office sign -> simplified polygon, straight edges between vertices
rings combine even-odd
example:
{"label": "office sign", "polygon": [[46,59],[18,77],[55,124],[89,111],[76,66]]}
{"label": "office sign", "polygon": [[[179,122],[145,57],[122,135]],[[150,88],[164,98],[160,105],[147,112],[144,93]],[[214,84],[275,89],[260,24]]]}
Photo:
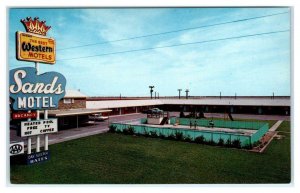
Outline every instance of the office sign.
{"label": "office sign", "polygon": [[37,113],[35,112],[29,112],[31,113],[27,112],[23,112],[19,113],[13,113],[12,115],[12,119],[22,119],[35,118],[37,117]]}
{"label": "office sign", "polygon": [[47,151],[37,152],[27,155],[27,164],[30,165],[42,162],[48,161],[50,158],[50,152],[48,149]]}
{"label": "office sign", "polygon": [[16,34],[17,44],[16,49],[17,47],[17,58],[18,60],[34,62],[40,62],[44,63],[53,64],[55,63],[56,54],[55,53],[55,41],[54,39],[29,33],[21,32],[17,32]]}
{"label": "office sign", "polygon": [[42,120],[26,121],[22,121],[21,124],[21,137],[25,137],[29,136],[45,134],[58,132],[57,119],[48,119],[46,120]]}
{"label": "office sign", "polygon": [[24,142],[16,142],[18,143],[14,143],[10,144],[9,153],[10,151],[10,156],[22,154],[24,153]]}
{"label": "office sign", "polygon": [[53,109],[58,108],[58,103],[60,99],[64,97],[65,93],[65,89],[66,81],[65,77],[61,74],[57,72],[47,72],[36,76],[36,69],[31,67],[24,67],[11,70],[9,76],[10,80],[10,84],[9,88],[10,96],[13,100],[13,110],[30,110]]}

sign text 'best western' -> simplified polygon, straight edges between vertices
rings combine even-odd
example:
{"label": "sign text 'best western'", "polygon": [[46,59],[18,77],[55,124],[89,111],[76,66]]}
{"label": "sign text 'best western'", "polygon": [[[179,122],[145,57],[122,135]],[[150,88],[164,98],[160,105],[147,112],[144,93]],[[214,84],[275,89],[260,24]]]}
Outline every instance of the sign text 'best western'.
{"label": "sign text 'best western'", "polygon": [[61,74],[56,72],[49,72],[38,75],[36,75],[36,69],[31,67],[24,67],[10,70],[10,84],[9,88],[10,96],[13,100],[13,110],[34,110],[54,108],[58,108],[58,103],[60,99],[64,97],[65,93],[65,89],[66,81],[65,77]]}
{"label": "sign text 'best western'", "polygon": [[49,119],[45,120],[41,120],[29,121],[25,121],[21,122],[21,137],[44,134],[53,133],[57,132],[57,119]]}
{"label": "sign text 'best western'", "polygon": [[55,63],[55,41],[54,39],[41,36],[30,33],[21,32],[17,32],[16,37],[17,35],[17,59],[19,60],[35,62],[39,62],[53,64]]}

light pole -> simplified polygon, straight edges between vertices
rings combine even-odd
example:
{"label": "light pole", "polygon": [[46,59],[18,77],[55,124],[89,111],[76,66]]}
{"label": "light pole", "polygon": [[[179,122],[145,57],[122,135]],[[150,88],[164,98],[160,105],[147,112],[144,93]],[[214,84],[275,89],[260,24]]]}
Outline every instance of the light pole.
{"label": "light pole", "polygon": [[180,98],[180,94],[182,90],[183,89],[178,89],[179,93],[179,100]]}
{"label": "light pole", "polygon": [[186,99],[188,99],[188,97],[189,89],[187,89],[185,90],[186,94]]}
{"label": "light pole", "polygon": [[154,86],[149,86],[150,90],[151,99],[152,99],[152,95]]}

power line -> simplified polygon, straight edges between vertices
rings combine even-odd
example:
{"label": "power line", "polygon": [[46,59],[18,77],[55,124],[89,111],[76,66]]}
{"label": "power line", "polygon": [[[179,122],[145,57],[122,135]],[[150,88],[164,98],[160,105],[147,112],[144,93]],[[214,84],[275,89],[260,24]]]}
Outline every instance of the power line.
{"label": "power line", "polygon": [[99,54],[95,55],[87,56],[72,58],[62,59],[56,61],[71,60],[87,58],[91,58],[94,57],[111,55],[127,53],[134,52],[150,50],[159,49],[165,48],[182,46],[189,45],[205,43],[220,41],[235,39],[250,37],[258,36],[263,35],[273,34],[277,33],[281,33],[291,31],[289,30],[283,30],[281,31],[277,31],[261,33],[247,35],[230,37],[226,38],[222,38],[218,39],[201,41],[195,42],[184,43],[180,44],[176,44],[165,46],[160,46],[156,47],[139,49],[122,51],[118,52],[107,53],[103,54]]}
{"label": "power line", "polygon": [[280,12],[282,13],[278,13],[261,16],[254,17],[242,19],[225,22],[213,24],[205,25],[196,27],[186,28],[170,31],[158,33],[151,34],[140,36],[133,37],[129,38],[126,38],[115,40],[101,42],[88,44],[76,46],[64,48],[58,49],[56,50],[65,50],[77,48],[90,46],[104,44],[112,43],[117,42],[130,40],[144,38],[154,36],[162,35],[166,34],[179,32],[184,31],[197,29],[222,25],[233,23],[257,19],[274,16],[288,13],[290,12]]}

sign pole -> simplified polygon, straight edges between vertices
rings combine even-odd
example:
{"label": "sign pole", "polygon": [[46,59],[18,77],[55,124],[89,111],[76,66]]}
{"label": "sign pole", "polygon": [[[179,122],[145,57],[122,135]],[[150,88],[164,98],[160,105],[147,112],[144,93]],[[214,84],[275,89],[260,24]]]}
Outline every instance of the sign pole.
{"label": "sign pole", "polygon": [[[27,154],[31,154],[31,138],[29,135],[28,139],[27,148]],[[31,113],[31,110],[28,110],[28,113]],[[28,121],[31,121],[31,118],[28,118]]]}
{"label": "sign pole", "polygon": [[[48,134],[45,134],[45,140],[44,138],[45,143],[44,146],[44,150],[47,151],[48,149]],[[44,113],[44,119],[47,120],[48,118],[48,110],[45,110]]]}
{"label": "sign pole", "polygon": [[[36,142],[36,152],[40,152],[40,135],[37,135]],[[38,62],[35,62],[36,74],[39,75],[39,66]],[[37,116],[36,120],[40,120],[40,112],[41,111],[37,110]]]}

